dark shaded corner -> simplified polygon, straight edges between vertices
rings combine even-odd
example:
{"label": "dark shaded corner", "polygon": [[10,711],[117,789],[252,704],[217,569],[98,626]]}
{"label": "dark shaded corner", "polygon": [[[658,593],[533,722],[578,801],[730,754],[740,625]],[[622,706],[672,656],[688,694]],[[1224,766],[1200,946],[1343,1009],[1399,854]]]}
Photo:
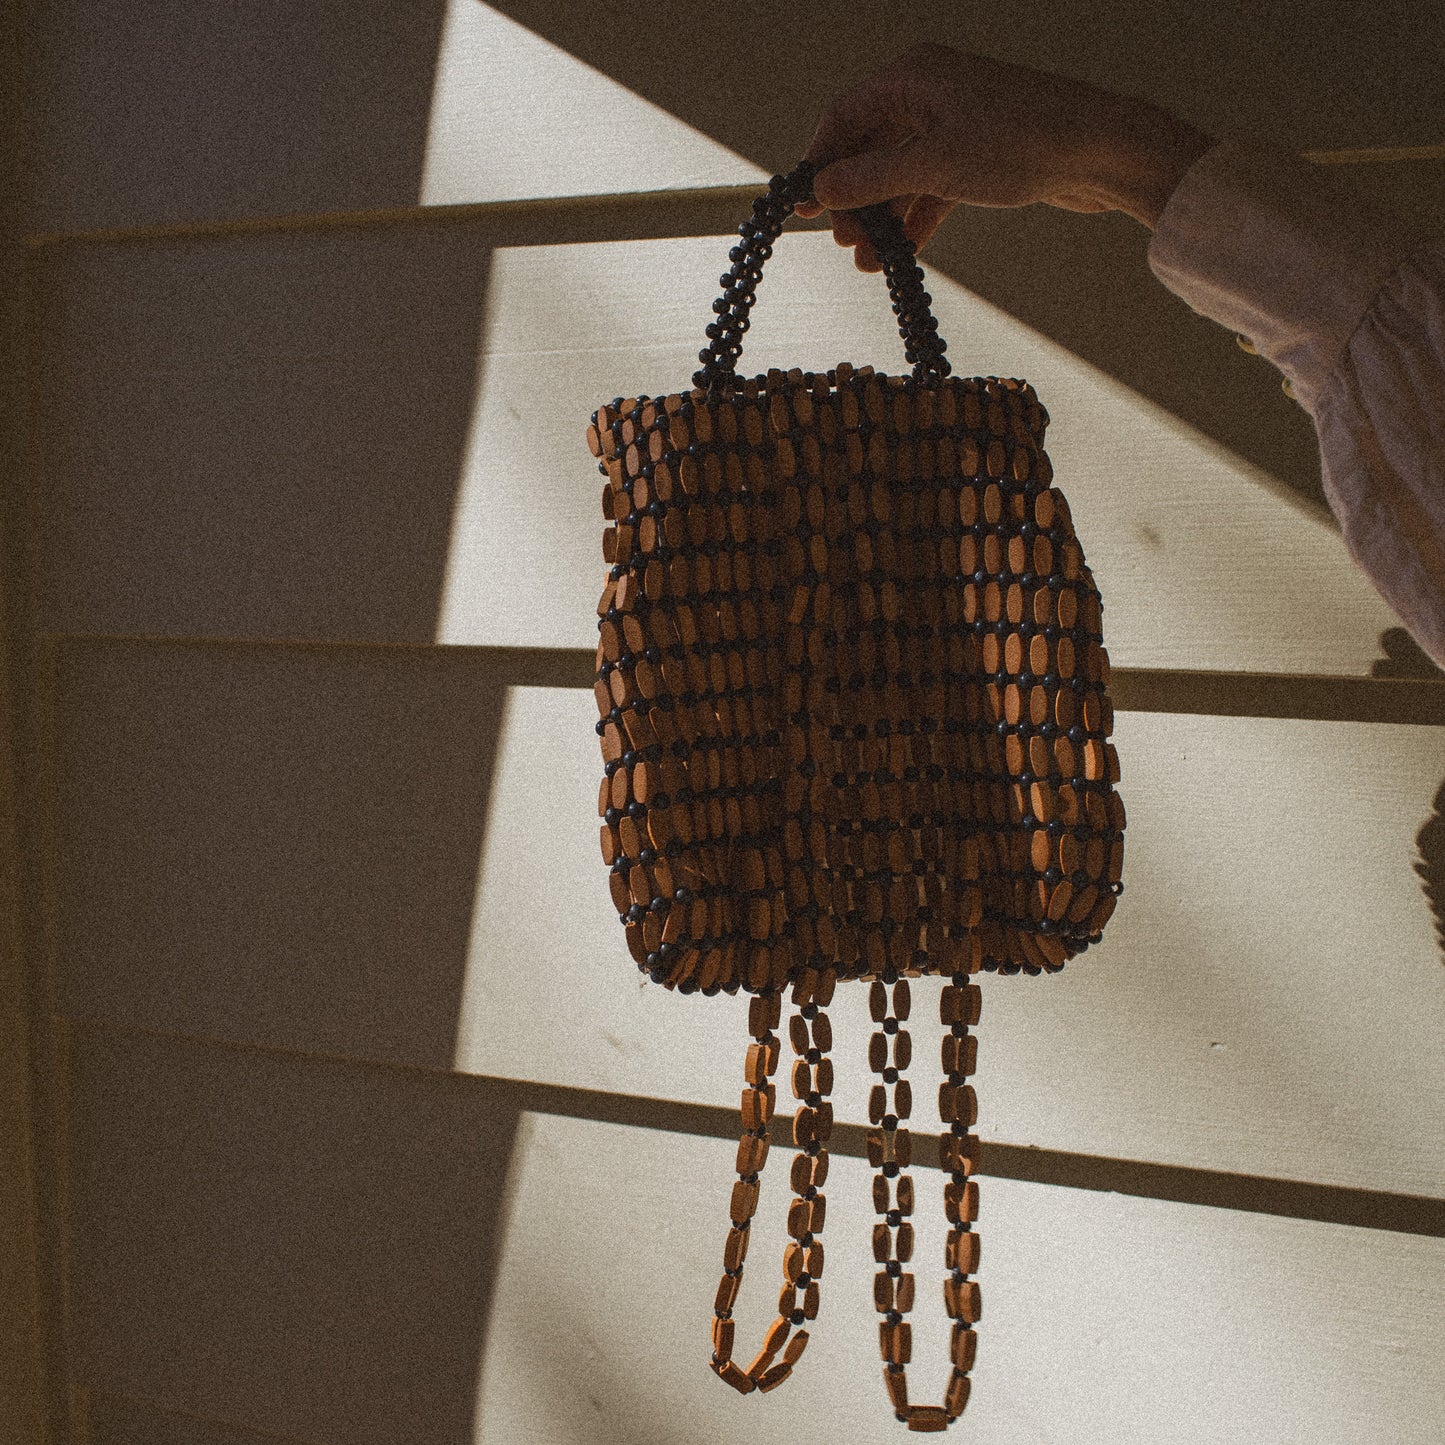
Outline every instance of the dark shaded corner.
{"label": "dark shaded corner", "polygon": [[69,1188],[85,1220],[73,1239],[72,1304],[76,1369],[94,1390],[143,1398],[274,1438],[471,1445],[508,1205],[507,1183],[519,1114],[482,1081],[426,1072],[402,1078],[392,1069],[97,1030],[76,1055],[79,1081]]}

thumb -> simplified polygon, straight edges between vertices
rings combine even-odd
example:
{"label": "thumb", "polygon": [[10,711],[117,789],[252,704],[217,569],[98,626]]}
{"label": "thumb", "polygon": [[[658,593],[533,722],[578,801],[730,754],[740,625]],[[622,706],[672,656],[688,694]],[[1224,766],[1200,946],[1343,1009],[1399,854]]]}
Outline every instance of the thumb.
{"label": "thumb", "polygon": [[922,156],[914,145],[907,144],[878,148],[836,161],[822,169],[814,179],[814,195],[819,204],[831,210],[854,209],[903,196],[932,190],[920,173]]}

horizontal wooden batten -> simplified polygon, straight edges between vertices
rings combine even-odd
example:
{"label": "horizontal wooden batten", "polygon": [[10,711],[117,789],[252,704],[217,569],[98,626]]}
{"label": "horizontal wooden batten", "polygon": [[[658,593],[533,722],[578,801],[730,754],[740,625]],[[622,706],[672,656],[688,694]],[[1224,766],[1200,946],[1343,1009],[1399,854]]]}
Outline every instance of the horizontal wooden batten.
{"label": "horizontal wooden batten", "polygon": [[[57,639],[48,651],[56,1009],[67,1017],[716,1106],[733,1100],[742,1036],[736,999],[695,1000],[636,984],[597,849],[598,752],[588,656],[577,651]],[[1051,980],[987,980],[980,1103],[986,1131],[1045,1149],[1409,1194],[1431,1194],[1440,1180],[1431,1149],[1433,1105],[1403,1112],[1389,1102],[1400,1093],[1429,1099],[1427,1056],[1439,955],[1425,875],[1441,861],[1426,845],[1442,764],[1437,726],[1120,710],[1116,730],[1130,820],[1123,902],[1103,944]],[[858,989],[838,991],[839,1048],[861,1050],[868,1033]],[[839,1073],[839,1114],[864,1118],[862,1053]],[[558,979],[566,979],[578,1026],[560,1033],[550,1025]],[[918,1038],[915,1085],[926,1098],[937,1049],[926,1030]],[[1317,1108],[1321,1094],[1339,1102],[1327,1121]]]}
{"label": "horizontal wooden batten", "polygon": [[[1445,1238],[1445,1199],[1226,1171],[1165,1165],[1146,1160],[1090,1155],[981,1138],[975,1173],[980,1176],[1431,1237]],[[473,1073],[464,1077],[487,1093],[502,1114],[529,1113],[701,1138],[736,1141],[741,1127],[737,1108]],[[56,1019],[57,1026],[84,1040],[103,1041],[107,1035],[153,1040],[157,1048],[217,1049],[229,1054],[274,1056],[348,1067],[372,1065],[432,1076],[446,1071],[283,1048],[96,1021]],[[938,1135],[926,1126],[927,1102],[921,1116],[910,1121],[914,1169],[938,1172]],[[838,1120],[826,1146],[831,1154],[864,1159],[870,1125]],[[770,1117],[772,1152],[780,1164],[791,1150],[793,1114],[782,1108]]]}
{"label": "horizontal wooden batten", "polygon": [[[746,184],[567,196],[247,216],[118,227],[33,233],[22,242],[31,253],[68,245],[123,245],[373,227],[445,225],[485,220],[499,245],[560,244],[730,234],[766,185],[756,182]],[[1305,153],[1305,158],[1319,164],[1341,166],[1445,160],[1445,145]],[[830,229],[831,221],[827,215],[809,219],[794,217],[788,223],[788,230]]]}
{"label": "horizontal wooden batten", "polygon": [[[1111,670],[1110,692],[1119,711],[1352,722],[1445,726],[1445,677],[1360,677],[1116,667]],[[507,686],[591,690],[596,678],[596,654],[581,648],[457,646],[447,650],[469,658]],[[414,653],[432,650],[424,645],[240,638],[41,633],[37,636],[44,646],[102,644],[192,647],[196,646],[233,647],[283,646],[304,649],[379,649]]]}
{"label": "horizontal wooden batten", "polygon": [[[567,244],[697,236],[727,236],[765,187],[764,183],[697,188],[396,207],[357,211],[330,211],[169,223],[156,225],[33,234],[24,239],[31,253],[77,245],[125,245],[394,226],[445,226],[465,222],[485,222],[489,238],[496,245]],[[788,229],[815,230],[829,228],[828,218],[792,218]]]}
{"label": "horizontal wooden batten", "polygon": [[[1028,1182],[1445,1238],[1445,1199],[1325,1185],[1216,1170],[1195,1169],[982,1140],[977,1174]],[[485,1080],[512,1108],[597,1122],[722,1139],[736,1139],[739,1131],[738,1111],[719,1107],[497,1078]],[[827,1148],[835,1154],[865,1159],[868,1126],[843,1122],[836,1124]],[[914,1167],[937,1171],[938,1135],[921,1127],[913,1127]],[[779,1111],[769,1124],[777,1152],[786,1153],[793,1115]]]}
{"label": "horizontal wooden batten", "polygon": [[1344,677],[1195,670],[1117,668],[1112,673],[1111,689],[1117,709],[1138,712],[1355,722],[1445,725],[1445,677],[1413,679]]}
{"label": "horizontal wooden batten", "polygon": [[[389,1445],[396,1441],[649,1439],[650,1422],[707,1418],[709,1440],[735,1445],[757,1438],[757,1404],[721,1392],[707,1370],[707,1303],[714,1295],[735,1151],[731,1140],[540,1112],[494,1082],[89,1029],[77,1031],[70,1070],[69,1291],[75,1384],[268,1433],[331,1445]],[[1439,1238],[992,1177],[981,1188],[983,1318],[969,1429],[987,1439],[1027,1439],[1031,1420],[1067,1418],[1075,1440],[1262,1438],[1298,1445],[1330,1432],[1405,1441],[1438,1392]],[[770,1429],[791,1440],[885,1439],[894,1427],[877,1372],[867,1166],[840,1149],[828,1174],[822,1311],[797,1377],[768,1401]],[[919,1174],[914,1325],[920,1395],[949,1335],[940,1292],[944,1228],[934,1176]],[[739,1334],[772,1312],[787,1158],[777,1150],[769,1162],[737,1310]]]}

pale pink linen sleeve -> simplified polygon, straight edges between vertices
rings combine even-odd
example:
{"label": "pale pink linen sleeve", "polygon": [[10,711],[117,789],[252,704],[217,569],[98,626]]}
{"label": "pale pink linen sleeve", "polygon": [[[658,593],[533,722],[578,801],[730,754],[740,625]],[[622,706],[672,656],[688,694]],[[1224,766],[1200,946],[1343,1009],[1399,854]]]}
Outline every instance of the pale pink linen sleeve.
{"label": "pale pink linen sleeve", "polygon": [[1160,218],[1148,255],[1152,271],[1195,310],[1242,334],[1289,379],[1294,395],[1314,419],[1320,443],[1323,486],[1351,554],[1427,653],[1445,667],[1445,246],[1422,239],[1398,222],[1368,213],[1333,188],[1323,168],[1281,151],[1227,141],[1211,150],[1186,173]]}

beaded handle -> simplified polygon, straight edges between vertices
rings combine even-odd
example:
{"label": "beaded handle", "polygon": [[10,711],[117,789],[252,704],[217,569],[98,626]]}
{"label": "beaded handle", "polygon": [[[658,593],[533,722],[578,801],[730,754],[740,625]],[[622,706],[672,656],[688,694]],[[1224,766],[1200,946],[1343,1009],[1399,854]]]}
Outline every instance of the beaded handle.
{"label": "beaded handle", "polygon": [[[754,201],[751,217],[738,228],[741,243],[730,250],[731,269],[718,279],[724,293],[712,304],[716,319],[705,329],[710,344],[698,353],[703,366],[694,374],[693,384],[711,394],[734,377],[762,269],[785,222],[798,203],[810,197],[816,168],[805,160],[786,176],[774,176],[766,194]],[[908,361],[913,367],[914,380],[942,379],[952,370],[944,355],[946,347],[930,309],[931,297],[923,288],[924,273],[915,261],[915,246],[906,237],[901,223],[885,202],[850,212],[863,226],[880,259]]]}
{"label": "beaded handle", "polygon": [[911,1089],[903,1075],[911,1058],[910,1034],[902,1026],[910,1014],[910,986],[891,968],[870,985],[870,1015],[879,1028],[870,1038],[869,1061],[883,1081],[873,1086],[868,1109],[872,1128],[866,1140],[869,1160],[876,1170],[872,1197],[882,1221],[873,1227],[873,1253],[879,1269],[875,1277],[875,1307],[883,1317],[879,1327],[884,1381],[897,1418],[914,1431],[940,1432],[963,1413],[969,1396],[980,1304],[979,1287],[970,1277],[976,1270],[979,1256],[978,1237],[972,1226],[977,1214],[977,1185],[971,1178],[979,1141],[968,1129],[976,1120],[976,1099],[967,1079],[976,1064],[976,1043],[968,1028],[977,1022],[982,991],[963,974],[955,975],[942,991],[940,1013],[945,1029],[942,1053],[945,1080],[940,1089],[940,1117],[948,1129],[940,1138],[940,1162],[949,1179],[944,1191],[945,1213],[950,1225],[945,1251],[944,1302],[953,1323],[950,1344],[951,1374],[942,1406],[909,1404],[906,1371],[912,1352],[911,1327],[906,1320],[915,1298],[914,1275],[903,1268],[912,1258],[914,1190],[907,1168],[911,1161],[911,1136],[904,1121],[911,1115]]}
{"label": "beaded handle", "polygon": [[736,1181],[731,1195],[731,1225],[724,1249],[724,1271],[715,1300],[711,1366],[721,1379],[741,1393],[766,1392],[783,1383],[806,1348],[809,1336],[803,1325],[817,1316],[824,1253],[820,1238],[827,1204],[821,1190],[828,1172],[827,1142],[832,1132],[832,1106],[825,1101],[832,1088],[831,1027],[824,1008],[831,999],[836,978],[831,970],[820,973],[808,970],[794,986],[795,1011],[788,1030],[796,1059],[791,1072],[792,1089],[800,1104],[792,1124],[796,1153],[789,1178],[796,1197],[790,1204],[786,1229],[791,1239],[785,1251],[777,1317],[766,1332],[761,1349],[745,1369],[732,1360],[735,1328],[731,1313],[740,1288],[759,1189],[759,1179],[769,1148],[769,1125],[775,1102],[775,1088],[768,1081],[777,1068],[779,1044],[774,1031],[781,1018],[781,997],[777,992],[755,996],[749,1006],[749,1031],[753,1039],[747,1051]]}

